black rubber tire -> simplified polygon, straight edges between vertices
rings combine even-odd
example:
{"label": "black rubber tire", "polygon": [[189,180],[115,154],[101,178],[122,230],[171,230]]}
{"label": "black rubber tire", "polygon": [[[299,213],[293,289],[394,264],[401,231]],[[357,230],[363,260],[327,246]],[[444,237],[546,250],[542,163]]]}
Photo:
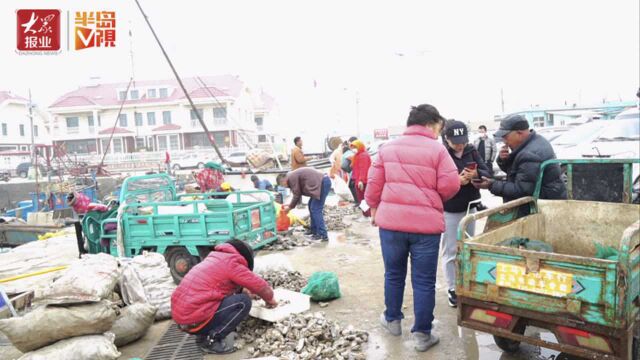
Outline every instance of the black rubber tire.
{"label": "black rubber tire", "polygon": [[168,264],[170,271],[175,283],[179,284],[183,277],[198,263],[198,259],[190,254],[184,247],[176,247],[169,250],[165,253],[165,258]]}
{"label": "black rubber tire", "polygon": [[24,172],[21,172],[19,173],[19,177],[23,178],[27,178],[28,174],[29,173],[22,171]]}
{"label": "black rubber tire", "polygon": [[178,164],[174,164],[172,167],[172,169],[178,171],[176,170],[181,170],[181,166]]}
{"label": "black rubber tire", "polygon": [[564,353],[559,353],[555,358],[555,360],[585,360],[585,359],[580,357],[576,357],[576,356]]}
{"label": "black rubber tire", "polygon": [[503,351],[511,354],[516,352],[519,350],[520,342],[521,341],[517,341],[501,337],[495,335],[493,336],[495,344]]}
{"label": "black rubber tire", "polygon": [[198,169],[200,170],[205,168],[204,167],[205,164],[201,162],[199,162],[196,167]]}

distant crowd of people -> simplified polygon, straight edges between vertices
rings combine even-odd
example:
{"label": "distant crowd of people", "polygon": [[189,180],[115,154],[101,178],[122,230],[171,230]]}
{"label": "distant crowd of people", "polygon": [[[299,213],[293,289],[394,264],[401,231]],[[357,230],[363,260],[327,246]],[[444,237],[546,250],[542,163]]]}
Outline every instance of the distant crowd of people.
{"label": "distant crowd of people", "polygon": [[[300,204],[303,196],[309,197],[310,226],[306,234],[319,241],[328,241],[328,235],[323,213],[326,199],[332,189],[332,180],[340,179],[348,184],[356,207],[365,202],[363,213],[379,231],[384,269],[384,297],[385,309],[380,316],[379,322],[392,336],[402,335],[403,297],[408,266],[411,259],[411,281],[413,289],[414,323],[412,329],[416,351],[426,351],[438,343],[440,338],[432,331],[434,316],[436,275],[440,256],[447,284],[449,306],[457,307],[456,276],[457,229],[463,217],[483,208],[480,190],[485,189],[507,201],[533,194],[541,163],[555,157],[552,147],[546,139],[530,129],[526,119],[518,115],[506,117],[492,139],[483,125],[479,129],[480,137],[470,144],[468,128],[463,122],[445,119],[433,105],[423,104],[411,109],[407,121],[407,129],[401,137],[384,144],[373,161],[363,142],[355,137],[350,138],[335,149],[330,157],[331,167],[326,174],[307,165],[314,158],[304,155],[301,137],[296,137],[291,155],[291,171],[277,175],[275,185],[254,175],[250,178],[256,189],[273,191],[287,187],[291,193],[291,201],[281,207],[285,214]],[[172,297],[173,317],[182,330],[198,335],[198,343],[205,352],[219,354],[233,352],[233,330],[248,314],[251,304],[251,296],[260,296],[270,308],[276,306],[271,287],[253,272],[253,251],[243,241],[233,241],[219,246],[207,258],[188,273]],[[559,165],[547,167],[542,179],[541,199],[563,199],[567,196]],[[211,162],[196,177],[203,193],[224,185],[217,173],[222,171]],[[493,164],[496,159],[500,169],[507,174],[504,180],[494,179]],[[475,230],[472,222],[465,231],[472,235]],[[527,214],[530,209],[521,206],[519,215]],[[496,146],[496,139],[505,143],[499,150]]]}

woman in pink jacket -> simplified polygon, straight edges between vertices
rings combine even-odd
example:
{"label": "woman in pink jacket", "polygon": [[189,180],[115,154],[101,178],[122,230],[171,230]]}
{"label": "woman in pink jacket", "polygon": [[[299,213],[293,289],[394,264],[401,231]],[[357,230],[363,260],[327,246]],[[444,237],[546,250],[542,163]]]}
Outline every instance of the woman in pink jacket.
{"label": "woman in pink jacket", "polygon": [[460,184],[457,168],[447,151],[438,138],[444,124],[444,119],[433,105],[424,104],[412,108],[407,121],[407,128],[402,137],[388,142],[380,150],[377,158],[369,171],[365,199],[372,209],[372,223],[380,227],[379,231],[385,272],[385,310],[380,318],[381,325],[396,337],[401,335],[402,306],[408,258],[411,257],[411,266],[415,323],[411,330],[416,341],[415,346],[416,351],[425,351],[438,343],[438,337],[431,332],[434,318],[436,274],[441,233],[444,229],[443,203],[459,192]]}

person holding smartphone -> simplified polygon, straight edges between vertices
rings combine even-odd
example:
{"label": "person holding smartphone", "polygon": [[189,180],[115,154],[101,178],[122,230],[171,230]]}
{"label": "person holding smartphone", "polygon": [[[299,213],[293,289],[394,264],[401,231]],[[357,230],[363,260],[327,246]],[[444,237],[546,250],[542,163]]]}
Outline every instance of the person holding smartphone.
{"label": "person holding smartphone", "polygon": [[[448,288],[447,287],[448,302],[451,307],[457,307],[457,296],[455,292],[456,278],[456,269],[455,260],[457,248],[457,229],[462,218],[469,212],[475,212],[476,203],[469,208],[469,203],[481,197],[479,189],[473,186],[472,181],[481,181],[481,176],[490,177],[491,175],[486,163],[480,156],[475,147],[469,143],[468,130],[465,123],[450,119],[444,132],[446,147],[458,170],[458,179],[460,183],[460,189],[454,197],[444,203],[444,209],[445,231],[442,235],[441,246],[441,256]],[[465,229],[472,235],[476,229],[473,222]]]}

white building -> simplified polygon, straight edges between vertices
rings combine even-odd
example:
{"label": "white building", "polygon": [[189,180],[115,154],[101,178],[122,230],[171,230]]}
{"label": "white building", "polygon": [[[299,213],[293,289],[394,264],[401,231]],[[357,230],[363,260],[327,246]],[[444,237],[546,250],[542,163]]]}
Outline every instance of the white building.
{"label": "white building", "polygon": [[[67,153],[86,154],[102,154],[106,148],[113,132],[113,140],[108,149],[109,153],[130,153],[144,151],[184,150],[210,147],[209,141],[176,80],[154,80],[150,81],[135,81],[127,92],[127,83],[98,84],[81,87],[60,97],[48,108],[52,115],[51,128],[53,142],[65,146]],[[257,141],[257,130],[252,91],[234,75],[184,78],[183,82],[217,145],[222,149],[242,148]],[[117,113],[122,104],[122,111],[118,119]]]}
{"label": "white building", "polygon": [[31,133],[33,130],[34,144],[39,145],[50,145],[51,143],[45,124],[45,115],[36,108],[32,108],[33,122],[33,128],[32,130],[29,115],[29,104],[26,98],[16,95],[8,91],[0,91],[0,169],[7,170],[14,170],[19,163],[30,161],[31,139]]}

